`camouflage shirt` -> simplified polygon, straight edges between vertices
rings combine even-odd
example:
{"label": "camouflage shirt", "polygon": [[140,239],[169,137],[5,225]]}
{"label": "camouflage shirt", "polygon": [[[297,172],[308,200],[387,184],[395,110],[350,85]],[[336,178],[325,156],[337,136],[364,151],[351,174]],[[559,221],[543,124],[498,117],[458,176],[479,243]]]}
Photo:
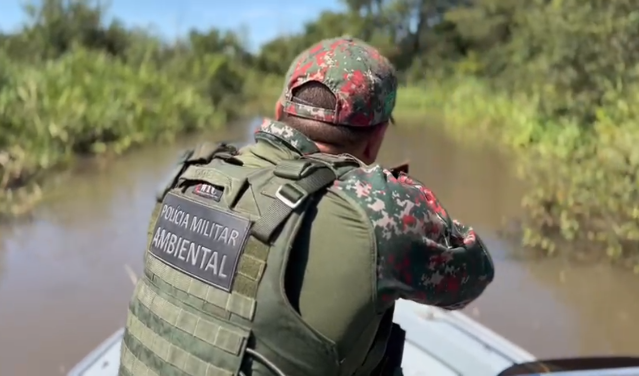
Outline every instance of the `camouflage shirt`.
{"label": "camouflage shirt", "polygon": [[[367,212],[376,236],[378,256],[377,274],[378,278],[378,293],[381,300],[388,303],[400,298],[452,310],[462,308],[480,296],[494,277],[494,266],[488,251],[473,229],[451,219],[434,194],[421,183],[402,172],[397,178],[388,170],[378,165],[370,165],[353,170],[336,182],[335,187],[351,197]],[[303,134],[279,122],[265,120],[256,134],[256,140],[265,139],[288,147],[303,154],[319,153],[317,146]]]}

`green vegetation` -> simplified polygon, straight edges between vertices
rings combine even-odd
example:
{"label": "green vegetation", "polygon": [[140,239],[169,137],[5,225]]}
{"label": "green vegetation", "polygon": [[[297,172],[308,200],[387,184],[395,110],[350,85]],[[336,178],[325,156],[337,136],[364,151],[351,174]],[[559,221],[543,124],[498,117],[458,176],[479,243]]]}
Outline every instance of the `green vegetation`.
{"label": "green vegetation", "polygon": [[532,0],[524,3],[507,0],[473,0],[468,2],[424,0],[344,0],[344,12],[323,12],[299,34],[278,38],[266,44],[258,53],[249,53],[238,33],[215,30],[189,33],[184,39],[169,43],[144,30],[128,30],[117,22],[105,26],[101,10],[87,1],[45,0],[40,8],[28,7],[32,22],[20,32],[0,37],[0,200],[4,212],[16,212],[26,201],[43,172],[68,164],[75,156],[108,152],[119,153],[138,143],[170,138],[179,133],[223,125],[229,118],[260,110],[270,110],[281,84],[279,80],[293,58],[304,48],[322,38],[348,34],[367,40],[391,59],[400,72],[403,84],[396,115],[409,119],[439,111],[454,134],[484,136],[486,141],[514,151],[518,173],[531,187],[523,203],[528,213],[524,223],[525,244],[552,254],[572,249],[634,265],[639,261],[639,147],[639,82],[639,11],[630,0]]}
{"label": "green vegetation", "polygon": [[256,94],[244,88],[257,76],[249,71],[253,57],[245,51],[237,34],[212,30],[206,33],[191,32],[186,39],[169,44],[145,30],[127,30],[116,21],[110,24],[103,23],[103,9],[87,1],[46,0],[39,7],[29,6],[25,7],[30,23],[19,32],[0,36],[0,214],[16,215],[28,211],[39,197],[37,185],[48,172],[68,165],[75,157],[107,153],[118,154],[140,143],[170,139],[181,133],[225,125],[228,119],[240,115],[239,98],[251,102]]}
{"label": "green vegetation", "polygon": [[262,54],[268,68],[282,72],[287,62],[300,47],[329,34],[347,33],[368,40],[389,56],[401,73],[405,86],[400,93],[397,116],[414,118],[424,113],[440,112],[452,134],[475,140],[480,136],[496,146],[509,148],[515,154],[517,171],[531,188],[523,201],[527,214],[523,226],[525,244],[548,254],[587,254],[634,266],[639,264],[639,147],[638,101],[639,97],[639,11],[632,1],[574,0],[532,0],[524,3],[507,0],[473,0],[464,2],[424,0],[346,0],[347,11],[342,14],[325,13],[301,35],[274,41],[264,47]]}

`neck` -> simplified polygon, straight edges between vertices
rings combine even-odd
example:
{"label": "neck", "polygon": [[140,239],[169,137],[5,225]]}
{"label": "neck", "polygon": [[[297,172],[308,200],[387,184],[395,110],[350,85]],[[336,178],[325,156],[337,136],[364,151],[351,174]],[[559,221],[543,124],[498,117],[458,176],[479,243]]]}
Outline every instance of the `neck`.
{"label": "neck", "polygon": [[364,152],[360,150],[344,149],[331,145],[315,142],[316,146],[317,146],[321,153],[331,154],[335,155],[342,154],[349,154],[353,156],[361,161],[368,163],[366,158],[364,158]]}
{"label": "neck", "polygon": [[331,154],[340,154],[344,153],[353,154],[354,156],[353,150],[348,150],[332,145],[316,142],[315,143],[318,148],[322,153]]}

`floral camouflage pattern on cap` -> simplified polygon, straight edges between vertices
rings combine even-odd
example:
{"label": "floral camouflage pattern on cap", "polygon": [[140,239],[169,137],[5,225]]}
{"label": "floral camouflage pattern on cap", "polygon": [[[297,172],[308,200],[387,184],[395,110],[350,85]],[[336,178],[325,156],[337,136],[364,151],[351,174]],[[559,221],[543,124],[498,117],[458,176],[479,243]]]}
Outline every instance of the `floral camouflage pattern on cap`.
{"label": "floral camouflage pattern on cap", "polygon": [[[390,120],[395,104],[398,83],[394,67],[377,49],[357,39],[343,37],[322,41],[300,54],[290,67],[285,80],[283,96],[281,100],[284,112],[297,116],[339,125],[362,127],[376,125]],[[290,101],[294,89],[310,81],[319,82],[327,86],[337,97],[337,105],[335,109],[323,109]]]}

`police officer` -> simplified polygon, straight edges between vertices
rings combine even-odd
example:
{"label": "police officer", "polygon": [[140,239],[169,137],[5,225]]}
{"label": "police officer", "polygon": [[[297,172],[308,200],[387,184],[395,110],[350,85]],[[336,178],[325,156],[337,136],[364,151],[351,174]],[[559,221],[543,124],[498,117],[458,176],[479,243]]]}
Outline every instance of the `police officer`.
{"label": "police officer", "polygon": [[256,143],[239,150],[224,144],[203,144],[186,154],[159,198],[151,220],[144,274],[137,285],[130,305],[119,376],[197,376],[270,375],[304,376],[399,375],[404,332],[391,322],[395,301],[400,298],[447,309],[459,309],[476,299],[493,279],[494,271],[490,255],[472,229],[452,220],[431,191],[404,173],[395,173],[374,164],[395,105],[397,84],[394,68],[376,49],[352,37],[323,40],[298,56],[290,68],[273,119],[265,119],[255,136]]}

